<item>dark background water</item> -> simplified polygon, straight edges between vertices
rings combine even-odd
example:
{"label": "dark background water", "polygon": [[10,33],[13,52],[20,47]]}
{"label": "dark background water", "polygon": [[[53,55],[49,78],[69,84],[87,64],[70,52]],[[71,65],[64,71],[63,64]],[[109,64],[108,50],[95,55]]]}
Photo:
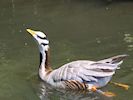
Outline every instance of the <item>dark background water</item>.
{"label": "dark background water", "polygon": [[51,53],[51,64],[53,68],[57,68],[66,63],[74,60],[83,59],[98,60],[119,54],[128,54],[130,55],[124,62],[121,66],[121,69],[117,71],[112,80],[118,82],[126,83],[130,85],[130,89],[127,91],[113,85],[109,84],[101,90],[105,90],[111,91],[117,94],[117,96],[109,100],[133,100],[133,59],[133,4],[132,0],[67,0],[1,0],[0,3],[0,100],[38,100],[42,97],[42,100],[108,100],[109,98],[106,98],[95,93],[92,93],[85,95],[81,93],[69,92],[61,90],[56,90],[45,84],[38,79],[38,70],[39,60],[38,49],[36,44],[33,40],[31,36],[26,32],[26,28],[31,28],[36,30],[40,30],[46,32],[48,37],[50,41]]}

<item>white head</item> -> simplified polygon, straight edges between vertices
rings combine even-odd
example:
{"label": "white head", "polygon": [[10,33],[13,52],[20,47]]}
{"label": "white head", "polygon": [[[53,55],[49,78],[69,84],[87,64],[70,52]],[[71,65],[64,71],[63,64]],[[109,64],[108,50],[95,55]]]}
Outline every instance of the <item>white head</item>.
{"label": "white head", "polygon": [[32,29],[27,29],[27,30],[33,37],[36,41],[39,46],[40,52],[48,51],[49,47],[49,42],[46,37],[46,36],[43,32],[31,30]]}

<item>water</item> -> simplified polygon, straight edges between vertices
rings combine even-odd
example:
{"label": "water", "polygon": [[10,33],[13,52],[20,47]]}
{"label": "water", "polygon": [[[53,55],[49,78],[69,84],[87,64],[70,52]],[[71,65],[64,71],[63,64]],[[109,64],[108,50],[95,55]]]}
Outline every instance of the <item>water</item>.
{"label": "water", "polygon": [[[115,0],[107,2],[106,0],[27,0],[1,0],[0,7],[0,20],[1,18],[0,27],[1,30],[0,35],[0,100],[40,100],[41,97],[44,100],[109,100],[133,100],[133,75],[132,73],[133,69],[132,65],[133,65],[133,25],[133,2],[128,0]],[[96,93],[89,93],[85,94],[72,91],[57,90],[45,84],[38,79],[38,70],[39,60],[38,49],[36,44],[33,40],[31,36],[26,32],[26,28],[30,28],[38,30],[41,30],[46,32],[50,41],[51,53],[51,63],[53,68],[57,68],[62,65],[68,62],[79,59],[86,59],[97,60],[119,54],[129,54],[130,56],[126,59],[122,65],[120,70],[118,70],[112,80],[118,82],[126,83],[130,85],[130,89],[127,91],[113,85],[109,84],[101,90],[107,91],[111,91],[117,94],[117,96],[113,98],[107,98],[100,95]]]}

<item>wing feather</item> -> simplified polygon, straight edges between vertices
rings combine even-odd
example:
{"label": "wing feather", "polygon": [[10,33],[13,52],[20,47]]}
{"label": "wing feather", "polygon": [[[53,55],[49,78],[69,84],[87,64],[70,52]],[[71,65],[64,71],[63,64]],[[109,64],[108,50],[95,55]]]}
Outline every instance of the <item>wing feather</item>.
{"label": "wing feather", "polygon": [[[92,81],[96,81],[97,83],[97,78],[95,77],[104,77],[113,75],[115,72],[114,68],[115,69],[118,67],[113,64],[102,63],[98,63],[90,61],[75,61],[67,64],[66,64],[63,66],[55,70],[54,71],[52,77],[55,81],[59,81],[74,80],[81,82],[85,82],[85,81],[87,82]],[[113,71],[105,71],[101,69],[108,69]]]}

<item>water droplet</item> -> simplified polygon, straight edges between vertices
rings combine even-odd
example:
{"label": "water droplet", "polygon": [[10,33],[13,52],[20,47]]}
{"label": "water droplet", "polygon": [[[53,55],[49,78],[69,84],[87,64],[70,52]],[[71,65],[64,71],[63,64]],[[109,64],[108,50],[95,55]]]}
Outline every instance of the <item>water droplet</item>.
{"label": "water droplet", "polygon": [[25,43],[23,44],[26,46],[29,44]]}
{"label": "water droplet", "polygon": [[22,31],[23,30],[19,30],[20,34]]}
{"label": "water droplet", "polygon": [[69,57],[67,60],[68,61],[70,61]]}

